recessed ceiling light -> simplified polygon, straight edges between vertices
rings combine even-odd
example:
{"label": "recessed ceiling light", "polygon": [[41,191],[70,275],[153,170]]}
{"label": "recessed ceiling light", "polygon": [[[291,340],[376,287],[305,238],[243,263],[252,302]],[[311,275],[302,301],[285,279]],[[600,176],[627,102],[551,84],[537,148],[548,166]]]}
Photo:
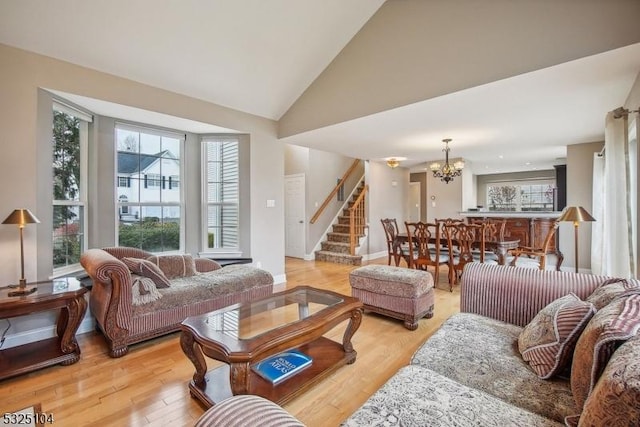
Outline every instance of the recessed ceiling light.
{"label": "recessed ceiling light", "polygon": [[500,159],[503,159],[504,158],[503,155],[498,155],[499,160]]}
{"label": "recessed ceiling light", "polygon": [[531,162],[526,162],[525,165],[529,166],[530,164],[531,166]]}

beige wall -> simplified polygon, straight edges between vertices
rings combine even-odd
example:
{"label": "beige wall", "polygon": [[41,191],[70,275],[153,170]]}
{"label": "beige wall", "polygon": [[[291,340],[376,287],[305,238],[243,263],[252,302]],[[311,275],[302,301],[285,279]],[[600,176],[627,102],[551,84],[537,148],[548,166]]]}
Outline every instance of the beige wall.
{"label": "beige wall", "polygon": [[[14,208],[23,207],[31,209],[36,215],[49,209],[50,199],[42,196],[50,190],[41,188],[42,175],[50,173],[50,164],[38,164],[37,151],[51,142],[39,138],[38,116],[41,105],[39,88],[47,88],[136,107],[243,131],[249,134],[251,139],[251,153],[250,188],[253,195],[251,202],[251,256],[276,276],[284,276],[284,208],[284,158],[282,145],[276,138],[276,122],[135,82],[6,46],[0,44],[0,127],[3,131],[0,137],[3,154],[0,158],[0,176],[5,184],[0,191],[0,199],[5,207],[5,216]],[[51,265],[35,254],[51,249],[41,242],[49,242],[50,217],[39,216],[43,224],[25,229],[25,268],[29,280],[46,279],[51,273]],[[19,255],[16,229],[3,225],[0,230],[0,282],[5,283],[14,282],[19,276]],[[97,221],[90,226],[100,228],[88,231],[93,241],[107,241],[110,233],[114,233],[115,221],[111,221],[113,209],[101,208],[89,214]],[[113,172],[97,170],[97,175],[113,183]],[[276,199],[276,208],[266,208],[266,199]],[[95,201],[97,193],[92,193],[89,199]],[[98,133],[104,123],[96,127]],[[196,168],[200,165],[189,165]]]}
{"label": "beige wall", "polygon": [[366,174],[369,187],[369,230],[368,247],[363,249],[362,253],[380,255],[387,253],[386,238],[380,220],[384,218],[396,218],[400,231],[405,230],[404,221],[408,219],[409,175],[409,170],[402,167],[391,169],[384,163],[380,162],[368,161]]}
{"label": "beige wall", "polygon": [[[279,122],[279,136],[287,136],[421,101],[490,82],[640,42],[640,3],[636,0],[583,1],[567,0],[514,1],[502,0],[485,0],[480,7],[476,0],[436,1],[412,0],[388,0],[346,46],[341,52],[286,113]],[[436,63],[431,58],[447,58]]]}

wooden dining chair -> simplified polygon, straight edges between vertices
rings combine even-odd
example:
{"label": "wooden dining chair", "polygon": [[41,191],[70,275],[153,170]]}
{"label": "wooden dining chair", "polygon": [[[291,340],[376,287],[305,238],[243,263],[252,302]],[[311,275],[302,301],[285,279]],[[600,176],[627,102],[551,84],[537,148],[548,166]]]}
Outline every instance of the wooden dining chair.
{"label": "wooden dining chair", "polygon": [[[485,218],[481,219],[477,218],[469,218],[469,224],[478,224],[484,226],[483,230],[485,242],[496,242],[505,240],[506,218],[499,219],[493,218]],[[498,263],[498,256],[492,250],[485,250],[483,262],[489,262],[487,261]],[[480,250],[479,248],[474,248],[474,255],[477,259]]]}
{"label": "wooden dining chair", "polygon": [[555,221],[553,225],[549,230],[543,242],[541,247],[523,246],[510,250],[509,253],[512,257],[509,261],[509,265],[512,266],[530,268],[537,268],[541,270],[546,270],[546,265],[547,253],[552,242],[555,236],[556,231],[559,226],[559,221]]}
{"label": "wooden dining chair", "polygon": [[395,263],[395,266],[399,266],[400,258],[404,259],[408,266],[410,263],[409,245],[398,242],[396,238],[399,230],[398,229],[396,218],[386,218],[381,220],[381,222],[385,232],[388,251],[388,265],[391,265],[392,257]]}
{"label": "wooden dining chair", "polygon": [[410,257],[410,268],[425,270],[430,266],[434,267],[434,282],[437,284],[439,276],[439,269],[441,265],[448,265],[449,261],[448,254],[441,253],[441,243],[440,226],[436,223],[414,222],[405,222],[409,245]]}
{"label": "wooden dining chair", "polygon": [[[449,277],[450,291],[452,291],[454,284],[458,283],[465,265],[471,262],[484,262],[485,244],[485,240],[483,226],[479,224],[468,224],[464,223],[455,223],[443,224],[442,229],[443,237],[446,239],[449,252]],[[475,247],[479,247],[479,254],[475,258],[473,251]]]}

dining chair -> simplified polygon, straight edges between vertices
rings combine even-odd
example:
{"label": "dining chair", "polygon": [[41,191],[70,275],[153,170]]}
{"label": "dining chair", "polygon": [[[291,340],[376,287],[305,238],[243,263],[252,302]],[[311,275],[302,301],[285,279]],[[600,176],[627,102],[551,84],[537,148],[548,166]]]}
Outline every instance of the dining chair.
{"label": "dining chair", "polygon": [[509,261],[509,265],[512,266],[528,268],[537,268],[541,270],[546,270],[546,265],[547,253],[559,226],[559,221],[555,221],[553,225],[547,233],[541,247],[521,246],[515,249],[510,250],[509,253],[512,257]]}
{"label": "dining chair", "polygon": [[441,243],[440,226],[436,223],[414,222],[405,222],[409,245],[410,257],[410,268],[425,270],[430,266],[434,267],[434,280],[437,285],[439,274],[439,269],[441,265],[448,265],[449,261],[449,255],[441,253]]}
{"label": "dining chair", "polygon": [[[484,229],[483,225],[477,224],[457,223],[442,224],[442,235],[446,239],[449,252],[449,277],[450,291],[452,291],[454,284],[458,283],[465,265],[471,262],[484,262],[485,244]],[[475,258],[473,250],[477,246],[480,251]]]}
{"label": "dining chair", "polygon": [[[477,218],[469,218],[469,224],[478,224],[484,227],[483,231],[485,240],[485,242],[497,242],[505,240],[506,218],[499,219],[495,218],[485,218],[481,219]],[[490,250],[485,250],[483,262],[489,262],[487,261],[498,263],[498,255]],[[479,254],[479,248],[474,248],[474,255]]]}
{"label": "dining chair", "polygon": [[395,263],[395,266],[399,266],[400,258],[404,259],[408,266],[410,263],[409,244],[402,244],[397,240],[398,230],[397,222],[395,218],[380,219],[385,232],[388,251],[388,265],[391,265],[392,257]]}

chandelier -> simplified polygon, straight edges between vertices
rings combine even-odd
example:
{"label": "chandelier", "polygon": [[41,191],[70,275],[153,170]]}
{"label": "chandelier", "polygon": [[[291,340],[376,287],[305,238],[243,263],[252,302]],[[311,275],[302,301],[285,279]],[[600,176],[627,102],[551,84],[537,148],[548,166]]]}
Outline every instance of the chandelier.
{"label": "chandelier", "polygon": [[445,147],[441,150],[445,152],[445,164],[443,165],[437,162],[435,162],[430,165],[430,169],[433,173],[433,177],[439,178],[447,184],[452,181],[456,177],[461,175],[461,171],[464,167],[464,161],[461,160],[457,161],[452,165],[449,162],[449,152],[450,150],[448,144],[452,139],[444,139]]}

